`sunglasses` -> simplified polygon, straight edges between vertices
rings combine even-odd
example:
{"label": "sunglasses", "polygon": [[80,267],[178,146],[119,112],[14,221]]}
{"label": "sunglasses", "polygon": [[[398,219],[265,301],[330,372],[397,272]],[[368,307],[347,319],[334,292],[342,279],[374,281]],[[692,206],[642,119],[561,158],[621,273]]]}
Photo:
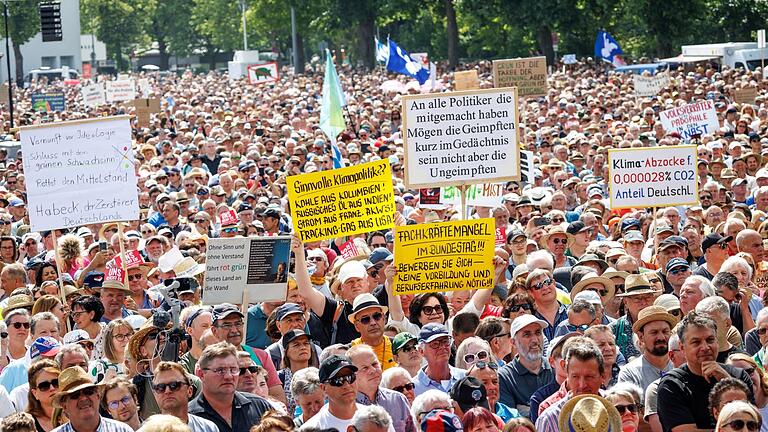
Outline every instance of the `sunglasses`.
{"label": "sunglasses", "polygon": [[465,354],[464,358],[464,362],[467,364],[473,364],[478,361],[482,361],[487,359],[489,355],[488,351],[482,350],[474,354],[470,353],[469,354]]}
{"label": "sunglasses", "polygon": [[256,374],[258,370],[257,366],[253,365],[251,366],[245,367],[241,367],[239,372],[240,376],[245,375],[246,371],[247,372],[251,374]]}
{"label": "sunglasses", "polygon": [[375,312],[377,313],[359,318],[359,322],[366,326],[370,324],[372,320],[376,322],[382,321],[383,317],[383,313],[379,312]]}
{"label": "sunglasses", "polygon": [[228,233],[236,233],[238,230],[238,228],[234,227],[236,228],[226,228],[222,230],[223,232]]}
{"label": "sunglasses", "polygon": [[686,273],[690,272],[690,268],[681,266],[681,267],[674,268],[669,271],[670,274],[673,275],[677,275],[682,273]]}
{"label": "sunglasses", "polygon": [[551,240],[553,241],[552,242],[557,245],[558,244],[562,244],[564,245],[568,243],[567,237],[566,239],[559,238],[555,238]]}
{"label": "sunglasses", "polygon": [[668,313],[676,317],[681,317],[682,315],[682,311],[679,309],[673,309],[675,310],[668,311]]}
{"label": "sunglasses", "polygon": [[554,282],[553,281],[553,280],[549,278],[546,279],[536,284],[535,284],[530,288],[532,288],[537,291],[541,289],[545,286],[549,285]]}
{"label": "sunglasses", "polygon": [[522,309],[526,311],[530,311],[532,308],[530,304],[526,303],[524,304],[514,304],[510,306],[509,307],[509,311],[512,312],[518,312]]}
{"label": "sunglasses", "polygon": [[624,415],[627,411],[633,414],[637,413],[637,406],[634,404],[630,404],[628,405],[615,405],[615,407],[619,413],[620,415]]}
{"label": "sunglasses", "polygon": [[127,281],[137,281],[142,279],[142,275],[140,274],[136,274],[134,275],[128,275],[127,279],[129,280]]}
{"label": "sunglasses", "polygon": [[341,387],[345,384],[353,384],[356,380],[356,375],[352,374],[353,375],[346,375],[338,377],[333,378],[328,380],[328,384],[334,387]]}
{"label": "sunglasses", "polygon": [[49,390],[52,388],[58,388],[59,384],[58,379],[54,379],[50,381],[47,381],[39,382],[36,387],[39,390],[44,392]]}
{"label": "sunglasses", "polygon": [[[563,218],[559,218],[559,217],[557,218],[553,218],[552,217],[551,222],[556,223],[562,223],[566,220]],[[555,240],[557,240],[556,238]]]}
{"label": "sunglasses", "polygon": [[422,308],[422,312],[427,315],[433,315],[438,314],[443,312],[442,306],[438,305],[434,306],[423,306]]}
{"label": "sunglasses", "polygon": [[70,394],[66,397],[67,399],[76,400],[80,398],[82,396],[91,397],[97,394],[97,388],[95,387],[90,387],[77,391]]}
{"label": "sunglasses", "polygon": [[28,322],[15,322],[11,324],[11,326],[18,330],[19,329],[23,328],[22,327],[25,329],[29,329],[30,327],[30,323]]}
{"label": "sunglasses", "polygon": [[418,348],[417,347],[416,343],[412,343],[414,344],[409,344],[402,347],[399,351],[399,352],[406,353],[414,351]]}
{"label": "sunglasses", "polygon": [[734,430],[742,430],[746,427],[748,431],[754,432],[759,430],[761,426],[760,422],[749,420],[751,421],[745,421],[740,419],[738,420],[734,420],[724,425],[729,427]]}
{"label": "sunglasses", "polygon": [[168,383],[162,383],[152,384],[152,388],[155,392],[160,393],[164,393],[168,387],[172,392],[179,390],[183,386],[187,384],[182,381],[175,381]]}
{"label": "sunglasses", "polygon": [[579,332],[583,333],[584,332],[589,328],[589,324],[575,325],[570,324],[566,326],[568,327],[569,332]]}
{"label": "sunglasses", "polygon": [[395,391],[399,393],[403,393],[405,391],[411,391],[415,388],[415,384],[413,383],[409,383],[399,386],[393,387],[392,390]]}
{"label": "sunglasses", "polygon": [[499,367],[497,363],[493,362],[481,361],[477,361],[473,366],[473,368],[484,369],[489,368],[493,370],[498,370]]}
{"label": "sunglasses", "polygon": [[93,350],[95,346],[93,342],[87,341],[82,341],[78,342],[78,344],[87,350]]}

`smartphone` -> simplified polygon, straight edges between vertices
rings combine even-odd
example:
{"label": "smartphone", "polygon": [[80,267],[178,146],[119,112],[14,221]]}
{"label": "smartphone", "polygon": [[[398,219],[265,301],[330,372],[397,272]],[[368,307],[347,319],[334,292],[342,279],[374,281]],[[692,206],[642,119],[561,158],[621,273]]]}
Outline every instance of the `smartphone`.
{"label": "smartphone", "polygon": [[533,219],[534,226],[539,227],[541,227],[546,226],[551,224],[551,219],[548,217],[538,217]]}
{"label": "smartphone", "polygon": [[262,128],[256,128],[255,130],[255,134],[258,136],[263,136],[264,134],[264,129]]}
{"label": "smartphone", "polygon": [[258,168],[259,174],[260,176],[264,176],[265,172],[265,167],[260,167]]}
{"label": "smartphone", "polygon": [[106,251],[107,249],[107,242],[105,241],[99,241],[99,250],[102,251]]}

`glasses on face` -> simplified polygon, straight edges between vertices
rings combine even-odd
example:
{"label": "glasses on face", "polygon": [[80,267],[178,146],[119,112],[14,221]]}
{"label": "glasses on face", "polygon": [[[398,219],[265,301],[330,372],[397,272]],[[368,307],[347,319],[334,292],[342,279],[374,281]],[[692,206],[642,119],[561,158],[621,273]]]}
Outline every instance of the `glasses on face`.
{"label": "glasses on face", "polygon": [[427,345],[431,348],[436,350],[437,349],[450,347],[452,341],[450,337],[445,337],[429,342]]}
{"label": "glasses on face", "polygon": [[589,328],[589,324],[576,325],[569,324],[567,327],[569,332],[579,332],[583,333],[584,332]]}
{"label": "glasses on face", "polygon": [[754,432],[760,429],[762,423],[755,421],[751,421],[753,420],[746,421],[738,419],[725,424],[725,426],[729,426],[732,430],[742,430],[746,427],[747,431]]}
{"label": "glasses on face", "polygon": [[133,334],[132,331],[131,333],[115,334],[112,335],[113,339],[117,340],[118,341],[123,342],[130,339],[130,338]]}
{"label": "glasses on face", "polygon": [[183,386],[188,384],[180,380],[168,383],[161,383],[153,384],[152,387],[153,390],[158,393],[163,393],[167,390],[165,389],[169,389],[173,392],[177,391]]}
{"label": "glasses on face", "polygon": [[620,415],[624,415],[627,411],[633,414],[637,413],[637,406],[634,404],[629,404],[627,405],[615,405],[615,407],[619,413]]}
{"label": "glasses on face", "polygon": [[129,282],[132,281],[137,281],[142,279],[142,275],[140,273],[138,274],[132,275],[128,275],[128,277],[127,277]]}
{"label": "glasses on face", "polygon": [[87,341],[82,341],[77,343],[87,350],[93,350],[95,346],[93,342]]}
{"label": "glasses on face", "polygon": [[359,318],[360,323],[367,326],[371,323],[371,320],[378,322],[382,320],[383,318],[383,313],[379,312],[376,312],[376,313]]}
{"label": "glasses on face", "polygon": [[[556,218],[551,218],[551,222],[555,223],[557,224],[562,223],[566,220],[562,217],[554,217]],[[555,240],[557,240],[556,238]]]}
{"label": "glasses on face", "polygon": [[547,278],[535,284],[530,287],[537,291],[541,289],[545,286],[546,286],[550,285],[553,281],[552,279],[548,278]]}
{"label": "glasses on face", "polygon": [[399,393],[403,393],[405,391],[410,391],[414,390],[415,386],[415,384],[409,382],[409,383],[399,386],[394,387],[391,389]]}
{"label": "glasses on face", "polygon": [[405,346],[403,346],[400,350],[400,352],[405,353],[411,352],[417,349],[416,343],[412,343],[414,344],[409,344]]}
{"label": "glasses on face", "polygon": [[481,350],[476,353],[472,354],[472,353],[465,354],[464,358],[464,362],[467,364],[473,364],[478,361],[483,361],[487,359],[488,359],[489,354],[486,350]]}
{"label": "glasses on face", "polygon": [[728,248],[728,243],[723,243],[719,245],[720,249],[724,250]]}
{"label": "glasses on face", "polygon": [[427,315],[434,315],[443,313],[442,307],[440,305],[436,305],[434,306],[423,306],[422,308],[422,312]]}
{"label": "glasses on face", "polygon": [[205,368],[202,370],[207,370],[212,372],[217,375],[221,376],[230,375],[235,376],[239,376],[240,374],[240,368],[236,367],[221,367],[215,369]]}
{"label": "glasses on face", "polygon": [[712,196],[710,195],[703,195],[698,198],[701,200],[711,200],[712,198]]}
{"label": "glasses on face", "polygon": [[127,406],[132,399],[132,396],[128,395],[119,400],[109,402],[108,405],[109,409],[116,410],[118,409],[120,404],[124,405],[122,406]]}
{"label": "glasses on face", "polygon": [[494,362],[482,361],[477,361],[473,366],[473,368],[484,369],[489,368],[493,370],[498,370],[498,364]]}
{"label": "glasses on face", "polygon": [[37,383],[37,384],[36,388],[41,391],[45,392],[51,389],[52,388],[58,388],[59,383],[57,378],[49,381],[44,381]]}
{"label": "glasses on face", "polygon": [[30,327],[30,323],[28,322],[15,322],[11,324],[11,326],[18,330],[22,328],[22,327],[25,329],[29,329]]}
{"label": "glasses on face", "polygon": [[674,316],[679,318],[680,317],[682,316],[682,311],[679,309],[675,309],[667,312]]}
{"label": "glasses on face", "polygon": [[516,313],[520,311],[522,309],[526,311],[530,311],[532,308],[530,304],[526,303],[522,304],[514,304],[509,307],[509,311],[512,312]]}
{"label": "glasses on face", "polygon": [[333,378],[328,381],[328,384],[334,387],[341,387],[345,384],[353,384],[356,380],[356,375],[352,374]]}
{"label": "glasses on face", "polygon": [[236,227],[232,228],[224,228],[222,231],[225,233],[236,233],[238,230],[238,228]]}
{"label": "glasses on face", "polygon": [[90,397],[94,396],[97,392],[97,388],[95,387],[89,387],[72,393],[66,397],[67,399],[76,400],[81,399],[79,398],[83,396]]}
{"label": "glasses on face", "polygon": [[678,267],[670,270],[669,273],[672,275],[677,275],[683,273],[688,273],[690,272],[690,268],[686,267]]}
{"label": "glasses on face", "polygon": [[241,376],[245,374],[247,372],[251,374],[256,374],[258,370],[257,366],[253,365],[251,366],[245,367],[241,367],[239,370],[239,375]]}
{"label": "glasses on face", "polygon": [[238,321],[236,322],[229,323],[219,324],[214,325],[218,328],[224,329],[229,330],[227,329],[241,328],[245,325],[243,321]]}
{"label": "glasses on face", "polygon": [[557,245],[558,244],[563,244],[563,245],[567,244],[568,241],[566,237],[566,239],[560,238],[556,238],[552,239],[552,242]]}

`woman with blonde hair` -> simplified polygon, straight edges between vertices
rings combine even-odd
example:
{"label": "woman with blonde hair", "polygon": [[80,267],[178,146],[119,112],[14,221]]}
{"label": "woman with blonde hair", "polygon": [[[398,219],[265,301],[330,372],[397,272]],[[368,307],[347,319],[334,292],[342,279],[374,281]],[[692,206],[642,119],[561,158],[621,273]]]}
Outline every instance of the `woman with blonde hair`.
{"label": "woman with blonde hair", "polygon": [[718,416],[715,431],[716,432],[746,431],[753,432],[760,430],[762,423],[760,414],[756,408],[750,403],[742,401],[732,401],[725,405]]}
{"label": "woman with blonde hair", "polygon": [[759,410],[761,415],[768,415],[768,374],[764,369],[760,368],[754,358],[746,354],[740,353],[734,353],[728,357],[726,364],[744,369],[749,375],[752,381],[752,388],[756,406]]}
{"label": "woman with blonde hair", "polygon": [[41,312],[50,312],[54,314],[59,321],[60,325],[59,333],[63,335],[67,333],[66,328],[67,312],[67,308],[62,304],[60,299],[52,295],[45,295],[36,300],[32,308],[32,315],[35,315]]}
{"label": "woman with blonde hair", "polygon": [[292,418],[275,410],[270,410],[264,413],[259,424],[253,426],[250,430],[250,432],[290,432],[294,430],[294,423]]}
{"label": "woman with blonde hair", "polygon": [[54,408],[52,402],[52,398],[58,389],[58,379],[60,372],[58,366],[53,360],[43,359],[32,364],[28,371],[29,386],[28,401],[26,412],[30,413],[35,419],[35,427],[38,432],[47,432],[54,429],[53,419]]}
{"label": "woman with blonde hair", "polygon": [[106,327],[103,334],[101,348],[102,352],[98,358],[94,352],[95,360],[90,362],[89,367],[90,373],[96,383],[106,380],[125,373],[124,365],[125,355],[125,350],[134,331],[130,324],[126,321],[122,319],[117,319],[110,322]]}

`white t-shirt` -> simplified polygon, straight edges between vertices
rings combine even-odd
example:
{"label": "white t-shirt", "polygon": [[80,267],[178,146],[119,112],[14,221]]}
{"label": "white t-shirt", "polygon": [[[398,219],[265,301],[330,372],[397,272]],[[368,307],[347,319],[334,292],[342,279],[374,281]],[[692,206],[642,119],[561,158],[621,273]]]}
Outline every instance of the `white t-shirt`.
{"label": "white t-shirt", "polygon": [[[340,419],[332,415],[329,411],[329,405],[327,404],[322,407],[318,413],[303,424],[300,430],[305,430],[309,428],[317,428],[321,429],[334,428],[339,431],[344,432],[346,431],[348,426],[352,424],[351,419],[346,420]],[[391,422],[387,432],[395,432]],[[364,406],[356,402],[357,409],[364,408]]]}
{"label": "white t-shirt", "polygon": [[28,382],[19,386],[12,390],[10,394],[10,398],[17,411],[26,411],[28,404],[28,395],[30,390]]}

